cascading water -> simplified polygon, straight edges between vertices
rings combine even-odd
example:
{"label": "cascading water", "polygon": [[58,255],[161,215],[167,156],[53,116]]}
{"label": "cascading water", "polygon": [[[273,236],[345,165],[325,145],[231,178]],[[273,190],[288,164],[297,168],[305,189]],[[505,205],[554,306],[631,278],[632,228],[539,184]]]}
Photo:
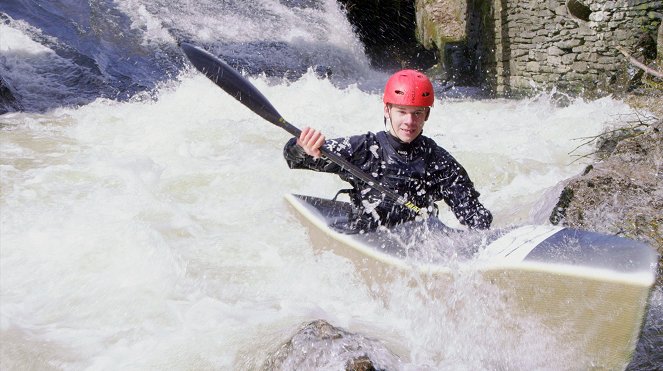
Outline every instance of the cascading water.
{"label": "cascading water", "polygon": [[[332,175],[289,170],[279,155],[289,135],[256,116],[187,65],[176,44],[181,40],[204,46],[244,72],[283,115],[295,125],[320,127],[331,137],[383,129],[380,91],[387,75],[369,67],[360,45],[334,0],[186,1],[30,1],[8,0],[0,4],[0,73],[24,111],[0,115],[1,136],[0,185],[0,359],[3,369],[256,369],[301,323],[319,319],[384,342],[399,358],[377,352],[369,355],[383,368],[409,370],[465,370],[486,369],[547,370],[578,369],[582,364],[554,332],[529,319],[513,318],[498,293],[476,278],[459,275],[443,297],[430,297],[408,281],[399,280],[376,287],[365,283],[350,261],[329,251],[313,249],[307,230],[284,203],[283,194],[292,192],[329,197],[345,184]],[[581,172],[585,164],[577,161],[579,138],[595,135],[631,110],[625,103],[609,98],[557,107],[543,95],[519,101],[458,99],[438,100],[424,131],[463,163],[482,195],[482,201],[495,214],[495,227],[545,222],[559,194],[559,183]],[[644,364],[661,364],[654,350],[661,340],[647,337],[636,356]],[[662,294],[656,290],[644,334],[660,329]],[[346,362],[323,350],[315,369],[340,369]],[[473,264],[450,257],[450,265]],[[454,218],[445,213],[442,220],[454,226]]]}

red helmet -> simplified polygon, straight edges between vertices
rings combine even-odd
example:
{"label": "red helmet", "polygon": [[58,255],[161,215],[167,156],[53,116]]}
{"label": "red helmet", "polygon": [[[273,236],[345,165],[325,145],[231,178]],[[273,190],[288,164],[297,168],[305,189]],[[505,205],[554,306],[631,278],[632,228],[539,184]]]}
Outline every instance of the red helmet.
{"label": "red helmet", "polygon": [[414,70],[401,70],[392,75],[386,83],[383,99],[384,103],[413,106],[425,106],[429,107],[433,106],[434,100],[434,96],[433,87],[429,79],[421,72]]}

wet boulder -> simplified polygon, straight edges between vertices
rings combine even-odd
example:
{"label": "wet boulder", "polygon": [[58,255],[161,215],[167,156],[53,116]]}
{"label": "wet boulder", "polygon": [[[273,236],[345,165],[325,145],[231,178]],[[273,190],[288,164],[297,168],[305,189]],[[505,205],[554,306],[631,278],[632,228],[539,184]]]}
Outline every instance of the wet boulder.
{"label": "wet boulder", "polygon": [[0,115],[9,112],[16,111],[21,109],[21,105],[17,100],[12,91],[10,84],[0,75]]}
{"label": "wet boulder", "polygon": [[323,320],[318,320],[304,324],[293,336],[270,355],[263,365],[263,370],[278,370],[331,369],[359,371],[398,369],[399,359],[384,344],[377,340],[371,339],[359,334],[354,334],[334,326]]}
{"label": "wet boulder", "polygon": [[[550,219],[552,223],[577,228],[624,236],[648,243],[663,256],[663,177],[663,120],[651,116],[648,121],[641,119],[637,125],[623,129],[617,129],[597,137],[597,156],[601,159],[586,169],[585,173],[570,180],[564,189]],[[659,262],[659,280],[661,280],[661,270],[663,262]]]}

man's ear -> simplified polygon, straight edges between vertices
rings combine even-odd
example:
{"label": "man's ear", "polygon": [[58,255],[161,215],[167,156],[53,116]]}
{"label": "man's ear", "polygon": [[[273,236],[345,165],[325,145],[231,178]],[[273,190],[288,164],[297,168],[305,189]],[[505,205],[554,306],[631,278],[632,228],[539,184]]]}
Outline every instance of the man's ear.
{"label": "man's ear", "polygon": [[389,118],[389,105],[385,103],[383,109],[383,114],[386,120],[387,119]]}
{"label": "man's ear", "polygon": [[427,121],[430,115],[431,108],[429,107],[427,107],[426,115],[424,121]]}

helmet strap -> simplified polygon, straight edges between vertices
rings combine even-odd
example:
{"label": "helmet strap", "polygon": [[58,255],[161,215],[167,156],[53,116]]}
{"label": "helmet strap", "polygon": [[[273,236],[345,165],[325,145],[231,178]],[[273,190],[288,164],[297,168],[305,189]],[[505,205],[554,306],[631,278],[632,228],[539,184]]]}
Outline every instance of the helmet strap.
{"label": "helmet strap", "polygon": [[[390,112],[391,104],[387,103],[385,105],[387,108],[387,112],[389,112],[389,120],[391,123],[391,116]],[[385,115],[383,115],[385,129],[386,129],[388,133],[389,131],[387,127],[387,116]]]}
{"label": "helmet strap", "polygon": [[[388,133],[392,133],[391,132],[387,126],[387,121],[389,118],[389,125],[392,125],[391,114],[391,105],[390,103],[386,103],[386,106],[388,114],[389,115],[384,115],[384,122],[385,128]],[[387,117],[388,116],[388,119]]]}
{"label": "helmet strap", "polygon": [[392,104],[388,103],[387,104],[387,110],[389,118],[389,123],[390,127],[387,127],[387,118],[385,115],[384,120],[385,128],[387,132],[388,133],[396,138],[400,140],[396,134],[397,130],[396,131],[393,127],[393,121],[391,117],[391,112]]}

